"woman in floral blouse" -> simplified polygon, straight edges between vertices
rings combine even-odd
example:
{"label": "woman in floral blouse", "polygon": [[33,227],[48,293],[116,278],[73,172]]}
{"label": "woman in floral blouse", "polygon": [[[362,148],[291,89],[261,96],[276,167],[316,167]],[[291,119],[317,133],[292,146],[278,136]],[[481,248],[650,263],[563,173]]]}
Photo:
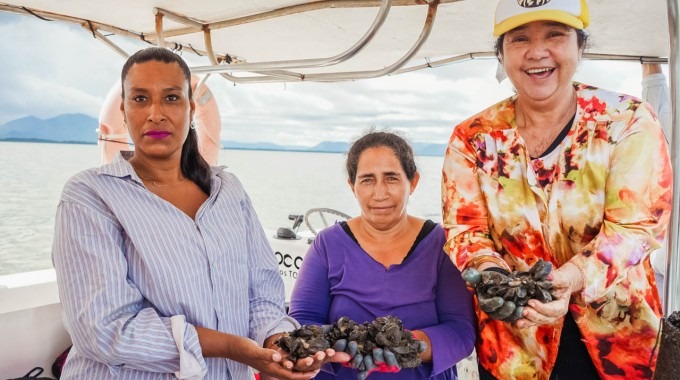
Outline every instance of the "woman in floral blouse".
{"label": "woman in floral blouse", "polygon": [[447,251],[460,270],[470,267],[480,270],[527,270],[539,259],[551,261],[556,269],[550,274],[556,299],[548,303],[531,300],[518,321],[511,323],[493,319],[477,307],[480,335],[477,348],[482,379],[651,379],[654,371],[661,308],[648,256],[663,239],[670,212],[672,174],[667,147],[658,121],[649,104],[630,96],[615,93],[571,81],[587,41],[588,11],[586,0],[532,1],[500,0],[496,13],[494,33],[497,39],[497,56],[518,93],[457,125],[451,137],[443,169],[443,225],[447,232]]}

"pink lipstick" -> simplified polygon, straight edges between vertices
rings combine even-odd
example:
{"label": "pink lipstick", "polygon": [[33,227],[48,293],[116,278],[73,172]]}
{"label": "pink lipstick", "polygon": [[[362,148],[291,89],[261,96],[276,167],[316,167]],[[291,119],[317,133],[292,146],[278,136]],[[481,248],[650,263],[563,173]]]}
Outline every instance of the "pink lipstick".
{"label": "pink lipstick", "polygon": [[162,139],[170,135],[170,132],[164,131],[148,131],[150,132],[146,132],[145,135],[155,139]]}

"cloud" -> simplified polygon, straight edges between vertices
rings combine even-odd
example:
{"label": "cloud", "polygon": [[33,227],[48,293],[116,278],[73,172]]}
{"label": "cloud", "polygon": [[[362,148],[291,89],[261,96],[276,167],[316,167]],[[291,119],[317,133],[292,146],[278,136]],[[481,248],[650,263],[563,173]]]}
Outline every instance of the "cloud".
{"label": "cloud", "polygon": [[[211,78],[208,83],[219,102],[223,123],[223,138],[231,140],[250,141],[272,141],[284,144],[314,145],[322,140],[350,141],[365,129],[372,126],[402,130],[414,141],[439,142],[447,140],[455,123],[504,98],[512,93],[509,88],[500,88],[494,77],[496,63],[490,59],[460,63],[458,67],[449,66],[419,72],[366,80],[341,83],[297,83],[224,86],[222,78]],[[478,72],[476,77],[461,77],[456,73],[461,69]]]}
{"label": "cloud", "polygon": [[123,62],[122,58],[100,42],[97,41],[82,28],[61,23],[43,21],[32,17],[16,16],[4,16],[0,28],[0,47],[4,57],[0,62],[0,95],[3,100],[0,104],[0,124],[29,114],[44,118],[60,114],[77,112],[96,117],[100,105],[108,89],[115,80],[114,73],[118,71]]}
{"label": "cloud", "polygon": [[[495,79],[496,63],[495,59],[479,59],[411,73],[366,80],[337,83],[233,84],[217,75],[210,76],[207,83],[218,101],[223,125],[222,138],[247,142],[265,141],[288,145],[314,145],[322,141],[350,141],[367,128],[373,126],[404,131],[412,141],[439,142],[448,141],[453,125],[513,93],[507,80],[499,85]],[[99,116],[99,108],[107,93],[118,77],[124,59],[81,27],[57,22],[45,22],[29,16],[0,14],[0,49],[5,57],[0,62],[0,123],[30,115],[46,118],[65,113],[82,113],[95,117]],[[583,61],[576,75],[577,80],[612,90],[640,95],[640,63],[622,63]],[[115,41],[131,52],[145,45],[131,40],[113,37]],[[205,59],[185,53],[184,57],[191,64],[207,65]]]}

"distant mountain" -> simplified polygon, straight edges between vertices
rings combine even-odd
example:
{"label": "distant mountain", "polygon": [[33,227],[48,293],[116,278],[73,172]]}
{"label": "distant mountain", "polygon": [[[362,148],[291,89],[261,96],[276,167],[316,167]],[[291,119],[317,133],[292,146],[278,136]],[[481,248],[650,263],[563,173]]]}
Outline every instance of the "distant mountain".
{"label": "distant mountain", "polygon": [[299,147],[289,146],[284,146],[272,143],[264,142],[248,143],[229,140],[222,140],[221,142],[224,149],[233,149],[256,150],[275,150],[279,151],[284,150],[298,150]]}
{"label": "distant mountain", "polygon": [[[349,143],[345,142],[323,142],[311,147],[286,145],[280,145],[264,142],[250,143],[246,143],[228,140],[222,140],[222,146],[226,149],[268,150],[287,151],[318,152],[327,153],[346,153],[349,148]],[[446,144],[422,143],[412,143],[414,151],[417,156],[443,156],[446,149]]]}
{"label": "distant mountain", "polygon": [[0,126],[0,140],[39,141],[64,142],[89,143],[95,144],[97,141],[97,135],[96,130],[98,126],[97,119],[81,114],[64,114],[48,119],[42,119],[32,116],[26,117],[9,122]]}
{"label": "distant mountain", "polygon": [[247,143],[229,140],[223,140],[221,141],[223,148],[228,149],[266,150],[287,151],[317,152],[330,153],[343,153],[347,151],[349,144],[344,142],[322,142],[312,147],[291,145],[281,145],[265,142]]}
{"label": "distant mountain", "polygon": [[413,148],[416,155],[425,156],[444,156],[448,144],[423,143],[413,143]]}
{"label": "distant mountain", "polygon": [[349,148],[349,144],[345,142],[322,142],[308,149],[311,151],[328,152],[343,153],[347,152]]}
{"label": "distant mountain", "polygon": [[[31,116],[11,121],[0,126],[0,140],[13,141],[41,141],[50,142],[95,144],[97,140],[97,134],[98,120],[89,116],[81,114],[64,114],[50,119],[41,119]],[[266,142],[247,143],[227,140],[220,141],[225,149],[266,150],[289,151],[340,153],[345,153],[349,147],[348,142],[325,141],[311,147],[304,146],[282,145]],[[412,143],[416,155],[427,156],[443,156],[446,148],[446,144],[420,143]]]}

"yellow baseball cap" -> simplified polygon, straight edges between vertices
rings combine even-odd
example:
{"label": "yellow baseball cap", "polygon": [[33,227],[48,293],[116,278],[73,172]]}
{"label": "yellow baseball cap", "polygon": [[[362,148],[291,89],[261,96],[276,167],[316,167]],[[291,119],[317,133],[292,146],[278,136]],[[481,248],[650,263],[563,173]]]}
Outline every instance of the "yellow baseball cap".
{"label": "yellow baseball cap", "polygon": [[493,35],[497,37],[519,26],[535,21],[555,21],[579,29],[587,28],[590,22],[590,16],[586,0],[500,0],[496,9]]}

